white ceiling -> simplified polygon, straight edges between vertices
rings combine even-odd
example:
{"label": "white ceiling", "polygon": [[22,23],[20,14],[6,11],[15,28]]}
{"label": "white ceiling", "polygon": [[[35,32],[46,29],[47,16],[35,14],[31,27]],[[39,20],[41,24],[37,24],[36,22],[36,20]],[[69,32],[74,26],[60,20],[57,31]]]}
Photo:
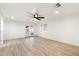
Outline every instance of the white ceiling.
{"label": "white ceiling", "polygon": [[[34,3],[36,4],[32,3],[0,3],[0,10],[2,14],[3,14],[5,19],[10,19],[11,16],[14,16],[14,19],[13,20],[25,21],[29,21],[31,19],[24,19],[26,16],[27,12],[33,12],[34,9],[38,10],[40,15],[45,16],[46,19],[50,19],[52,16],[52,19],[61,17],[65,17],[70,15],[79,14],[79,4],[77,3],[73,3],[67,4],[69,3],[63,3],[61,4],[62,6],[58,8],[56,8],[54,7],[55,3],[36,3],[38,4]],[[58,10],[59,12],[59,14],[55,14],[55,10]]]}

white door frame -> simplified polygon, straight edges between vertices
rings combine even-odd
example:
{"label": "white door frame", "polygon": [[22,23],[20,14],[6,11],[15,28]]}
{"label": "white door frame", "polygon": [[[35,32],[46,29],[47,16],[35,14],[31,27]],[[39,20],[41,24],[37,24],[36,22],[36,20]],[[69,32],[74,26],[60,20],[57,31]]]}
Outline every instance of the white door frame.
{"label": "white door frame", "polygon": [[2,16],[1,19],[1,42],[0,43],[3,44],[4,43],[3,34],[3,22],[4,24],[3,20],[4,20]]}

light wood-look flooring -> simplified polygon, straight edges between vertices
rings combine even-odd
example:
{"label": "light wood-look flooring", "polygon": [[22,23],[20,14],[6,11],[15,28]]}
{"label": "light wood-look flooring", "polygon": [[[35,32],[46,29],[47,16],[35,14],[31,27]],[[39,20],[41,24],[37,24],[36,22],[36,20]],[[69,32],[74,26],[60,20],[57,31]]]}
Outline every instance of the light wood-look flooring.
{"label": "light wood-look flooring", "polygon": [[4,45],[2,46],[4,47],[0,47],[0,56],[79,56],[79,47],[72,46],[67,44],[61,43],[56,41],[43,38],[39,37],[31,37],[29,38],[24,38],[12,40],[6,41]]}

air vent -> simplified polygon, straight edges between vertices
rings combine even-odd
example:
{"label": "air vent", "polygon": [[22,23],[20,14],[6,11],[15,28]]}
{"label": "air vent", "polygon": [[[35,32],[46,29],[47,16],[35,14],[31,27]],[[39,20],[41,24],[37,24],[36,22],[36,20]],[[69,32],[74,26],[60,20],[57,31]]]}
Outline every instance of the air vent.
{"label": "air vent", "polygon": [[62,4],[58,3],[57,2],[56,7],[60,7],[61,5]]}

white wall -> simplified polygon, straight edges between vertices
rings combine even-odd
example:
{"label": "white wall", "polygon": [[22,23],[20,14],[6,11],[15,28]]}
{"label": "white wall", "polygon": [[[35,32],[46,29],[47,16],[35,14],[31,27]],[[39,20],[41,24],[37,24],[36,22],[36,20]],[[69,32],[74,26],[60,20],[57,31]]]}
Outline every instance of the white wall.
{"label": "white wall", "polygon": [[58,19],[52,19],[54,18],[48,19],[47,20],[47,21],[39,23],[42,24],[47,23],[48,24],[47,27],[47,31],[42,30],[44,29],[41,30],[41,25],[39,25],[39,28],[38,33],[39,31],[39,36],[40,36],[54,40],[55,40],[66,43],[71,44],[77,46],[79,46],[79,14],[76,15],[70,16]]}
{"label": "white wall", "polygon": [[13,39],[25,37],[27,36],[26,33],[26,31],[25,26],[28,25],[32,25],[28,22],[27,24],[27,22],[15,21],[8,19],[10,20],[5,19],[4,22],[4,40]]}

